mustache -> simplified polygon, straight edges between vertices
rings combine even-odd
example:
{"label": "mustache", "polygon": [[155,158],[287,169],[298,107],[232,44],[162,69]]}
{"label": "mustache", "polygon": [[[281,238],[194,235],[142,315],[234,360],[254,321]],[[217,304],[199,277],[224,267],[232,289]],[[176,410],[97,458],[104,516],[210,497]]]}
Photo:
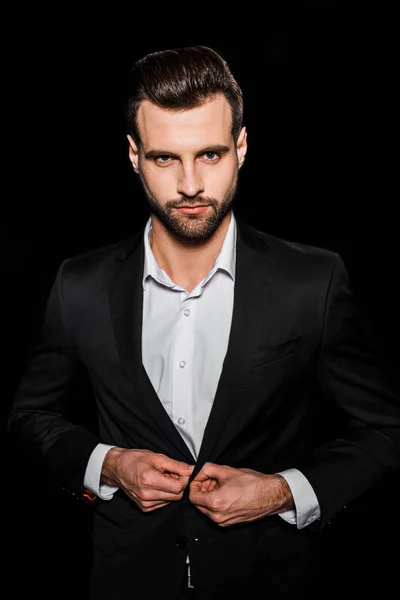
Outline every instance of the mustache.
{"label": "mustache", "polygon": [[184,197],[180,199],[168,201],[166,204],[166,208],[180,208],[184,206],[187,207],[202,205],[215,205],[216,201],[214,198],[205,197],[189,198]]}

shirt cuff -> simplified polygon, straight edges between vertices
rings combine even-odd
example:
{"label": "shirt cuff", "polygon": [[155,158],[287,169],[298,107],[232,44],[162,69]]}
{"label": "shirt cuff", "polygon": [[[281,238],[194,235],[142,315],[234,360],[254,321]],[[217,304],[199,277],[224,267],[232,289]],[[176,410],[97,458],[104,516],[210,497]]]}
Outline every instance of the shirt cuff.
{"label": "shirt cuff", "polygon": [[105,456],[108,451],[115,446],[99,443],[94,449],[90,457],[86,468],[84,480],[84,487],[103,500],[111,500],[114,494],[119,488],[114,486],[110,486],[100,482],[102,467]]}
{"label": "shirt cuff", "polygon": [[319,503],[315,493],[307,478],[297,469],[291,468],[278,473],[284,477],[288,484],[291,490],[295,505],[295,509],[292,509],[278,513],[283,519],[292,524],[296,525],[299,530],[309,525],[316,520],[320,518],[321,513]]}

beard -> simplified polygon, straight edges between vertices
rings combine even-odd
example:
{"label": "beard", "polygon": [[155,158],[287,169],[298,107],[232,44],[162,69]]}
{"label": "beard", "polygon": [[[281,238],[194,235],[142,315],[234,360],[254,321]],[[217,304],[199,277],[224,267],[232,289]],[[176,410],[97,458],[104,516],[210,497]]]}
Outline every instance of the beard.
{"label": "beard", "polygon": [[[238,171],[237,169],[235,180],[233,185],[225,195],[222,201],[215,198],[199,195],[195,197],[188,198],[184,196],[178,199],[168,201],[162,207],[151,194],[142,175],[139,170],[140,179],[149,204],[150,213],[158,218],[163,224],[171,235],[181,242],[185,242],[189,243],[208,239],[218,228],[231,209],[235,199],[238,194]],[[175,208],[185,206],[189,207],[198,205],[200,204],[209,205],[204,213],[196,214],[184,214],[175,210]]]}

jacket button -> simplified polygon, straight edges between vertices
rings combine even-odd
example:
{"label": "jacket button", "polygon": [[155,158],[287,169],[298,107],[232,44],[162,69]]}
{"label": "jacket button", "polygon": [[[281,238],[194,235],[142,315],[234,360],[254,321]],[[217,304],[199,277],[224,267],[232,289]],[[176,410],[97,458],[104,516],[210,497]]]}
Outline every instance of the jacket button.
{"label": "jacket button", "polygon": [[176,546],[180,548],[186,548],[187,544],[187,538],[182,536],[178,536],[176,539]]}

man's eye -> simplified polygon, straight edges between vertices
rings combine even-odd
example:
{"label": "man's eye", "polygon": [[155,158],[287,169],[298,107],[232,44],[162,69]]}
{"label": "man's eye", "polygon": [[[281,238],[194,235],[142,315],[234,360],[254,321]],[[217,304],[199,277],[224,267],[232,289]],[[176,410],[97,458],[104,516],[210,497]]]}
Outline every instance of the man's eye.
{"label": "man's eye", "polygon": [[[155,162],[161,164],[167,164],[173,158],[169,155],[160,155],[154,158]],[[220,156],[217,152],[213,151],[209,151],[207,152],[206,152],[202,155],[212,162],[216,162],[216,161]]]}
{"label": "man's eye", "polygon": [[217,158],[219,156],[216,152],[212,151],[208,151],[210,152],[206,152],[205,154],[207,157],[208,158],[212,158],[210,159],[214,158],[211,156],[211,157],[208,155],[213,155]]}

